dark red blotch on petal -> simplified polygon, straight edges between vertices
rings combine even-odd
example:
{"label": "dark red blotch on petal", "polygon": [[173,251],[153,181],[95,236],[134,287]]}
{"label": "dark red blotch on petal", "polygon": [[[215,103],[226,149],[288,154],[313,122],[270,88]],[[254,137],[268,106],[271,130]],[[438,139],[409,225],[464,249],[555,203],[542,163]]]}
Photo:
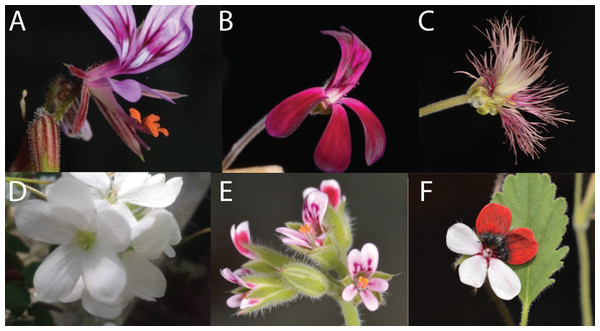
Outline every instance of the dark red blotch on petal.
{"label": "dark red blotch on petal", "polygon": [[518,228],[509,232],[505,239],[509,253],[509,257],[506,263],[514,265],[519,265],[528,262],[536,255],[538,248],[538,244],[534,237],[533,231],[528,228]]}
{"label": "dark red blotch on petal", "polygon": [[491,203],[483,207],[478,216],[476,222],[476,226],[477,234],[480,235],[484,233],[498,234],[505,237],[508,234],[512,217],[510,209],[499,204],[495,203]]}

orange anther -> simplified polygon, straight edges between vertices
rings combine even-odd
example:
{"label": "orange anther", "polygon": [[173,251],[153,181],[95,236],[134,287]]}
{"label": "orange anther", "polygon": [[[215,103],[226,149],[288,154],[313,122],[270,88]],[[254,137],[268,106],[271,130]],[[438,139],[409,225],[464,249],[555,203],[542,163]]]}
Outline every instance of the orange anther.
{"label": "orange anther", "polygon": [[159,121],[160,117],[154,114],[151,114],[141,119],[141,115],[139,111],[134,108],[129,108],[130,116],[141,124],[145,128],[150,131],[150,132],[154,137],[158,137],[161,132],[164,136],[169,136],[169,131],[165,128],[161,128]]}
{"label": "orange anther", "polygon": [[302,226],[301,226],[299,230],[301,233],[305,234],[311,232],[311,228],[312,228],[310,224],[306,224]]}
{"label": "orange anther", "polygon": [[134,108],[130,108],[129,110],[130,116],[141,124],[141,116],[140,112],[136,109]]}
{"label": "orange anther", "polygon": [[359,276],[358,285],[359,288],[364,289],[368,286],[369,282],[369,280],[368,279],[361,276]]}

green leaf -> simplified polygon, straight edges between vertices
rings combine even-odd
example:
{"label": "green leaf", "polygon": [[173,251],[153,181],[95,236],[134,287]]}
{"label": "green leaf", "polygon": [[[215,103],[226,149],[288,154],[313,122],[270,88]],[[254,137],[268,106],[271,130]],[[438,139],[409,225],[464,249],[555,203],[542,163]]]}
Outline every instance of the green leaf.
{"label": "green leaf", "polygon": [[23,288],[11,283],[5,283],[5,302],[6,308],[10,310],[14,316],[19,316],[26,310],[30,303],[30,294]]}
{"label": "green leaf", "polygon": [[6,234],[5,237],[5,243],[6,249],[10,251],[15,253],[17,252],[21,252],[25,253],[29,252],[29,248],[20,238],[10,234]]}
{"label": "green leaf", "polygon": [[33,304],[28,310],[28,314],[34,317],[34,325],[47,326],[54,325],[53,318],[46,306],[39,302]]}
{"label": "green leaf", "polygon": [[40,264],[39,262],[34,262],[24,267],[21,272],[24,278],[26,286],[31,287],[33,287],[33,278],[36,271]]}
{"label": "green leaf", "polygon": [[537,255],[530,261],[522,265],[512,266],[520,279],[522,287],[519,297],[523,305],[523,318],[522,323],[526,323],[529,307],[545,288],[553,284],[555,280],[550,277],[563,266],[562,260],[570,249],[566,246],[560,247],[569,217],[565,215],[567,203],[564,198],[555,198],[556,188],[547,174],[534,174],[520,173],[516,175],[511,175],[506,178],[503,185],[503,192],[495,194],[492,201],[509,208],[512,214],[511,229],[525,227],[531,229],[539,245]]}

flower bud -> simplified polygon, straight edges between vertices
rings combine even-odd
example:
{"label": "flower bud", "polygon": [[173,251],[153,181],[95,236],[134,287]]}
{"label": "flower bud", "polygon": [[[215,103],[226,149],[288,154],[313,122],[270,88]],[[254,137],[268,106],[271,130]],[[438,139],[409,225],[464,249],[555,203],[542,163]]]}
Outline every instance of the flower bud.
{"label": "flower bud", "polygon": [[271,308],[293,300],[298,296],[298,292],[293,289],[285,287],[268,287],[264,288],[259,288],[251,290],[242,301],[240,308],[242,308],[238,314],[242,315],[260,311],[264,309]]}
{"label": "flower bud", "polygon": [[325,275],[317,269],[308,265],[298,263],[294,263],[288,265],[281,269],[281,274],[284,280],[291,286],[299,292],[313,298],[319,298],[326,293],[328,281]]}
{"label": "flower bud", "polygon": [[341,252],[345,254],[350,248],[353,240],[349,215],[343,212],[344,208],[342,207],[335,210],[330,207],[328,207],[324,218],[326,223],[330,225],[332,229],[331,234],[333,238],[335,244],[337,245]]}
{"label": "flower bud", "polygon": [[291,262],[293,262],[291,258],[284,254],[265,246],[254,244],[246,244],[244,247],[255,255],[260,259],[272,267],[278,269]]}
{"label": "flower bud", "polygon": [[34,171],[39,172],[56,172],[60,171],[60,139],[58,127],[52,115],[47,112],[44,108],[39,108],[36,112],[35,117],[28,129],[28,135],[31,158],[34,166]]}

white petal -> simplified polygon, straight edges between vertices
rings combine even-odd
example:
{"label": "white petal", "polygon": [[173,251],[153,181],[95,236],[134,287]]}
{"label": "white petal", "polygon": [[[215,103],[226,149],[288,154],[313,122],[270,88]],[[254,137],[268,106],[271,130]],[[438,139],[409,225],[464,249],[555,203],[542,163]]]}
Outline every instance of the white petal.
{"label": "white petal", "polygon": [[131,245],[135,251],[151,259],[158,258],[168,244],[171,230],[169,223],[159,221],[156,217],[150,216],[146,216],[135,225],[132,229]]}
{"label": "white petal", "polygon": [[82,263],[82,272],[86,288],[90,294],[95,300],[108,304],[114,304],[125,289],[126,281],[126,271],[121,261],[115,252],[107,251],[100,245],[95,245],[84,253]]}
{"label": "white petal", "polygon": [[363,257],[363,266],[368,270],[363,274],[367,277],[370,277],[377,269],[379,256],[377,247],[371,243],[367,243],[362,246],[361,253]]}
{"label": "white petal", "polygon": [[163,250],[166,255],[170,258],[171,258],[175,257],[176,253],[174,249],[170,246],[168,246]]}
{"label": "white petal", "polygon": [[85,288],[85,285],[82,277],[79,277],[79,278],[75,286],[71,292],[67,295],[61,298],[59,302],[68,303],[73,302],[78,300],[81,299],[82,293]]}
{"label": "white petal", "polygon": [[119,301],[114,304],[106,304],[102,302],[96,300],[85,290],[82,295],[82,305],[86,311],[93,315],[103,318],[110,319],[114,319],[118,317],[121,313],[123,309],[127,304],[128,299],[123,302]]}
{"label": "white petal", "polygon": [[144,185],[137,188],[137,189],[126,194],[119,194],[118,200],[140,206],[156,208],[163,208],[172,204],[175,200],[177,195],[174,193],[172,188],[166,184],[154,184],[150,185]]}
{"label": "white petal", "polygon": [[64,177],[66,178],[61,178],[56,182],[48,186],[46,190],[47,200],[52,209],[58,206],[63,207],[68,207],[76,210],[86,217],[90,217],[95,214],[95,209],[90,192],[87,186],[78,180],[70,177]]}
{"label": "white petal", "polygon": [[307,195],[314,191],[317,191],[318,189],[314,187],[309,187],[305,189],[304,188],[302,195],[303,199],[306,198]]}
{"label": "white petal", "polygon": [[467,285],[474,286],[472,287],[480,288],[484,283],[488,266],[485,258],[479,255],[475,255],[467,259],[460,264],[459,269],[459,277],[461,282]]}
{"label": "white petal", "polygon": [[96,244],[103,246],[103,249],[116,253],[124,251],[129,246],[130,240],[130,227],[127,221],[117,212],[110,209],[99,212],[96,217],[95,220],[97,224],[98,230],[96,234]]}
{"label": "white petal", "polygon": [[244,296],[243,294],[235,294],[227,299],[226,303],[228,307],[233,308],[240,308],[242,300],[243,300]]}
{"label": "white petal", "polygon": [[102,172],[98,173],[80,173],[74,172],[69,174],[85,184],[96,191],[96,193],[99,197],[106,198],[110,192],[111,186],[111,181],[107,174]]}
{"label": "white petal", "polygon": [[347,301],[351,301],[356,295],[359,292],[354,284],[350,284],[343,289],[342,296],[343,300]]}
{"label": "white petal", "polygon": [[56,248],[41,264],[35,273],[33,282],[36,290],[36,296],[40,301],[51,302],[55,302],[68,295],[72,292],[77,282],[81,275],[81,270],[82,254],[80,249],[73,244],[64,244]]}
{"label": "white petal", "polygon": [[135,217],[131,210],[123,203],[116,203],[114,204],[109,206],[109,208],[118,213],[126,220],[130,227],[133,227],[137,225],[138,221]]}
{"label": "white petal", "polygon": [[385,292],[389,288],[389,284],[386,280],[378,278],[370,278],[369,281],[367,289],[377,292]]}
{"label": "white petal", "polygon": [[477,236],[468,226],[462,223],[456,223],[449,228],[447,232],[446,239],[446,243],[448,248],[452,251],[456,253],[461,254],[473,255],[482,252],[482,245]]}
{"label": "white petal", "polygon": [[67,221],[63,224],[60,220],[53,217],[50,207],[46,202],[39,200],[31,200],[25,202],[18,207],[15,212],[15,222],[17,227],[21,233],[30,238],[39,241],[51,244],[60,244],[65,243],[72,239],[76,234],[78,228],[71,226]]}
{"label": "white petal", "polygon": [[126,289],[127,291],[144,300],[151,301],[155,301],[155,298],[162,297],[164,296],[166,288],[166,280],[162,272],[146,258],[139,254],[131,253],[124,256],[123,260],[127,273],[127,282]]}
{"label": "white petal", "polygon": [[165,174],[161,173],[160,174],[152,175],[145,181],[145,184],[161,184],[165,183]]}
{"label": "white petal", "polygon": [[181,190],[183,183],[183,181],[181,177],[174,177],[167,181],[166,184],[167,185],[173,190],[173,194],[174,194],[176,198],[179,194]]}
{"label": "white petal", "polygon": [[488,277],[492,288],[498,297],[504,300],[511,300],[521,292],[521,285],[520,280],[516,273],[507,265],[499,259],[491,258],[488,273]]}
{"label": "white petal", "polygon": [[363,303],[368,310],[373,311],[377,310],[379,306],[379,302],[377,298],[370,291],[366,290],[364,291],[360,291],[359,294],[361,298]]}
{"label": "white petal", "polygon": [[138,173],[115,173],[113,179],[113,183],[116,188],[117,186],[117,195],[120,196],[130,194],[131,192],[136,191],[139,187],[143,185],[150,176],[147,172],[140,172]]}

